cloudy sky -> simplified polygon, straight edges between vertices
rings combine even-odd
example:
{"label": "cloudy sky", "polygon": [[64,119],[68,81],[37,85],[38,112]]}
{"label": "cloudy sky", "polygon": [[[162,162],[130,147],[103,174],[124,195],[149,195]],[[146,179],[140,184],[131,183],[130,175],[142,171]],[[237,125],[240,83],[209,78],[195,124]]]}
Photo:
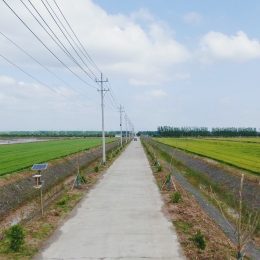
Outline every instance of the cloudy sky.
{"label": "cloudy sky", "polygon": [[[101,130],[101,111],[99,86],[95,81],[95,77],[99,80],[102,72],[109,82],[103,85],[111,90],[105,94],[105,118],[106,130],[119,130],[119,113],[117,108],[121,103],[136,130],[155,130],[160,125],[178,126],[221,127],[229,126],[242,127],[250,126],[260,128],[260,26],[260,1],[253,1],[249,4],[242,0],[219,1],[197,0],[125,0],[56,0],[42,1],[38,0],[30,1],[6,0],[0,3],[0,131],[23,130]],[[73,31],[72,32],[58,8],[59,7]],[[74,32],[81,43],[74,36]]]}

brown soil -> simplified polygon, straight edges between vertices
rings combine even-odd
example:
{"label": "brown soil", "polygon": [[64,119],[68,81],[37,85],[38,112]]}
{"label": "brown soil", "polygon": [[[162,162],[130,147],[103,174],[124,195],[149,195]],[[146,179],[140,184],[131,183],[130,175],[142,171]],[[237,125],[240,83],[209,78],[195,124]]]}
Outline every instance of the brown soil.
{"label": "brown soil", "polygon": [[[171,196],[175,191],[173,187],[169,191],[166,184],[161,192],[169,216],[175,227],[178,237],[180,243],[187,259],[193,259],[206,260],[210,259],[223,260],[227,259],[230,260],[236,259],[236,250],[235,246],[213,220],[203,211],[199,205],[191,195],[187,193],[185,189],[175,180],[173,180],[178,192],[183,196],[179,203],[171,203]],[[165,167],[163,167],[163,172],[157,173],[157,167],[153,166],[154,162],[147,156],[151,164],[151,167],[154,173],[155,178],[159,187],[161,187],[169,173],[169,170]],[[198,230],[201,230],[202,234],[205,236],[207,245],[205,250],[199,250],[197,246],[190,239],[195,235]]]}

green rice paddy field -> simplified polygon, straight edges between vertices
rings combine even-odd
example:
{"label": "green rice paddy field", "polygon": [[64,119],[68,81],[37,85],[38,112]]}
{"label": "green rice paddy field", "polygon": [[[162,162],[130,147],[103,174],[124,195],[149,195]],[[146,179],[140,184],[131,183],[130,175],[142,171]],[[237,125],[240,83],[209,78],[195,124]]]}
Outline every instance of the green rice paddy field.
{"label": "green rice paddy field", "polygon": [[[46,163],[51,160],[56,159],[72,154],[82,151],[87,150],[94,147],[101,146],[102,142],[101,138],[84,138],[80,139],[61,140],[55,141],[39,142],[18,144],[4,145],[0,145],[0,176],[1,176],[31,167],[33,164],[42,163]],[[116,140],[116,138],[109,138],[111,139],[106,139],[106,143],[112,142]]]}
{"label": "green rice paddy field", "polygon": [[241,142],[256,143],[260,143],[260,138],[248,138],[242,137],[244,138],[205,138],[211,140],[226,141]]}
{"label": "green rice paddy field", "polygon": [[[177,147],[181,149],[195,154],[214,159],[216,160],[260,175],[260,143],[258,142],[258,138],[226,138],[228,139],[221,138],[220,140],[216,139],[201,139],[179,138],[153,138],[157,141],[168,145],[173,147]],[[249,143],[249,139],[251,139]]]}

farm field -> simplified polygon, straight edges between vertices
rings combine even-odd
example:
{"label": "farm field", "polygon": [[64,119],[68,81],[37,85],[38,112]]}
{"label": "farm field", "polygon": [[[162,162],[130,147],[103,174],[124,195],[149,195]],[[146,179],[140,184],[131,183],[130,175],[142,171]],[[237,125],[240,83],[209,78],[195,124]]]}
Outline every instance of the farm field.
{"label": "farm field", "polygon": [[207,140],[211,140],[226,141],[241,142],[255,143],[259,143],[260,145],[260,138],[247,138],[243,137],[241,138],[204,138]]}
{"label": "farm field", "polygon": [[173,147],[177,147],[183,150],[199,155],[214,159],[216,160],[260,175],[260,147],[259,143],[235,142],[230,142],[230,140],[223,141],[219,141],[215,139],[210,140],[204,139],[177,138],[176,138],[153,138],[154,140],[168,145]]}
{"label": "farm field", "polygon": [[[47,162],[51,160],[60,158],[81,151],[87,150],[94,147],[100,146],[102,143],[102,138],[82,138],[80,139],[76,139],[53,141],[18,144],[6,145],[0,145],[0,176],[1,176],[31,167],[34,164]],[[105,139],[107,143],[117,140],[116,138]]]}

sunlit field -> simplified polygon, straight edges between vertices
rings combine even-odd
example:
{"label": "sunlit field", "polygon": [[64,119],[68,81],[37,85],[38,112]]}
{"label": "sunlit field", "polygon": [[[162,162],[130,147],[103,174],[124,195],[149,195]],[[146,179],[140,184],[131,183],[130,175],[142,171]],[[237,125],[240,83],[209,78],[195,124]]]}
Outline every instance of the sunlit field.
{"label": "sunlit field", "polygon": [[[59,158],[95,147],[99,146],[103,143],[101,138],[82,138],[80,139],[75,139],[55,141],[42,142],[28,143],[23,144],[1,145],[0,148],[0,176],[10,173],[16,172],[23,169],[30,167],[34,164],[40,163],[47,162],[51,160]],[[116,140],[116,138],[110,138],[105,140],[108,143]]]}
{"label": "sunlit field", "polygon": [[[153,138],[157,141],[166,144],[170,146],[179,148],[195,154],[211,158],[224,163],[235,166],[239,168],[247,170],[254,173],[260,174],[260,145],[257,138],[220,138],[220,140],[216,139],[202,139],[180,138]],[[250,140],[250,142],[245,142],[248,141]]]}

